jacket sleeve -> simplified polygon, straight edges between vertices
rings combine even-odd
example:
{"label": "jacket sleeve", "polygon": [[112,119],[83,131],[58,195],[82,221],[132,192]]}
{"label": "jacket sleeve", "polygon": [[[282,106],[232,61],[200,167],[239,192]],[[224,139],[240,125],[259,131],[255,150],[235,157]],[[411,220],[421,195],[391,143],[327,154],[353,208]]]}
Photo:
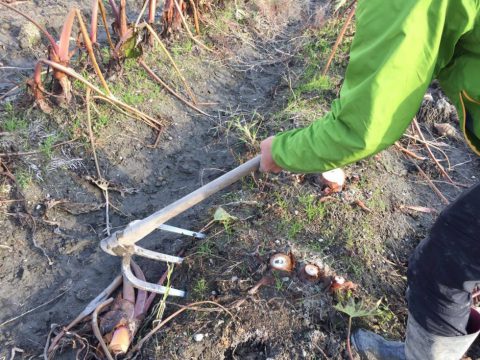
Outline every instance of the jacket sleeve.
{"label": "jacket sleeve", "polygon": [[359,0],[357,10],[356,33],[351,50],[349,63],[339,98],[332,103],[330,112],[322,118],[313,122],[310,126],[281,133],[275,136],[272,147],[272,155],[275,162],[283,168],[291,171],[304,173],[325,171],[348,164],[377,153],[395,142],[403,133],[417,111],[434,73],[444,26],[448,0]]}

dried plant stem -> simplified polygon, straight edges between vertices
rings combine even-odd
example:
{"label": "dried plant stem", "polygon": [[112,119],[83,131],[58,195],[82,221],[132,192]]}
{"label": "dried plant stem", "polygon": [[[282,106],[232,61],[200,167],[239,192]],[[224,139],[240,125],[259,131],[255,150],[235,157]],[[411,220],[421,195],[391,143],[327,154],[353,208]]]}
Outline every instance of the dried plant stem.
{"label": "dried plant stem", "polygon": [[113,302],[114,298],[109,298],[109,299],[103,302],[96,307],[92,315],[92,321],[91,319],[92,329],[94,334],[102,348],[108,360],[114,360],[108,348],[103,339],[98,326],[98,313],[106,306]]}
{"label": "dried plant stem", "polygon": [[456,186],[455,183],[448,174],[443,167],[436,158],[432,151],[431,151],[430,147],[427,143],[416,118],[414,118],[413,121],[413,125],[416,131],[424,143],[429,155],[431,158],[435,163],[439,169],[440,171],[447,180]]}
{"label": "dried plant stem", "polygon": [[107,188],[103,190],[105,201],[105,207],[106,225],[106,232],[108,236],[112,235],[110,233],[111,226],[110,228],[109,210],[109,206],[110,206],[109,202],[109,198],[108,187]]}
{"label": "dried plant stem", "polygon": [[140,350],[144,343],[149,339],[157,332],[167,323],[182,313],[187,310],[199,310],[195,308],[200,305],[210,304],[219,307],[233,317],[230,311],[223,306],[215,302],[211,301],[199,301],[201,302],[196,302],[183,307],[172,314],[165,319],[152,329],[146,336],[141,339],[129,353],[132,354],[137,351]]}
{"label": "dried plant stem", "polygon": [[142,8],[135,22],[133,27],[136,28],[137,28],[144,13],[148,4],[150,3],[150,0],[144,0],[144,3]]}
{"label": "dried plant stem", "polygon": [[[132,118],[136,119],[139,117],[134,114],[130,113],[129,112],[125,110],[111,99],[102,95],[95,95],[97,96],[93,96],[93,98],[107,102],[114,107],[123,114]],[[145,122],[148,125],[160,131],[160,129],[156,124],[151,122],[150,120],[143,118],[140,119]]]}
{"label": "dried plant stem", "polygon": [[183,83],[185,87],[185,90],[188,94],[194,104],[197,104],[197,99],[177,65],[170,53],[160,38],[154,30],[149,24],[145,24],[145,26],[150,33],[160,46],[160,47],[174,68],[177,74]]}
{"label": "dried plant stem", "polygon": [[336,52],[339,46],[342,41],[346,31],[355,13],[355,8],[353,8],[349,13],[347,18],[341,30],[333,47],[329,58],[328,59],[324,69],[322,73],[322,76],[326,76],[327,73],[332,62]]}
{"label": "dried plant stem", "polygon": [[78,324],[95,310],[100,303],[102,302],[121,285],[122,281],[122,276],[118,275],[99,295],[92,300],[76,318],[65,327],[61,331],[52,341],[48,349],[49,354],[53,351],[60,340],[65,334],[68,331]]}
{"label": "dried plant stem", "polygon": [[112,95],[109,88],[96,60],[95,53],[94,55],[93,47],[80,11],[77,8],[76,15],[78,19],[84,42],[86,48],[95,71],[107,95],[107,96],[111,97]]}
{"label": "dried plant stem", "polygon": [[177,1],[178,0],[173,0],[174,2],[174,4],[178,12],[184,26],[190,38],[201,47],[206,50],[210,52],[213,52],[213,50],[194,37],[188,26],[188,24]]}
{"label": "dried plant stem", "polygon": [[194,0],[189,0],[190,6],[191,4],[194,20],[195,29],[197,34],[197,35],[201,35],[200,30],[198,14],[196,5],[195,4]]}
{"label": "dried plant stem", "polygon": [[403,147],[397,142],[395,142],[395,145],[397,149],[409,156],[417,160],[423,161],[427,159],[424,157],[422,157],[411,151]]}
{"label": "dried plant stem", "polygon": [[115,55],[115,47],[111,38],[111,37],[109,29],[109,25],[106,18],[106,11],[102,0],[98,0],[100,13],[101,13],[102,21],[103,24],[105,29],[107,38],[111,50]]}
{"label": "dried plant stem", "polygon": [[419,172],[427,181],[427,182],[434,192],[440,197],[443,202],[447,205],[449,204],[449,200],[442,194],[438,188],[431,180],[425,172],[414,162],[414,164]]}
{"label": "dried plant stem", "polygon": [[157,120],[142,112],[128,105],[117,99],[113,95],[105,96],[104,92],[94,85],[87,80],[82,76],[72,69],[49,60],[45,59],[38,60],[51,67],[61,71],[70,76],[78,80],[109,101],[130,112],[142,120],[146,122],[151,126],[157,129],[161,128],[163,124]]}
{"label": "dried plant stem", "polygon": [[347,350],[349,357],[350,360],[352,360],[354,359],[352,353],[350,341],[351,328],[352,322],[352,317],[349,317],[347,333],[347,342],[346,340],[347,346]]}
{"label": "dried plant stem", "polygon": [[139,59],[138,62],[147,72],[153,79],[162,85],[165,89],[182,102],[186,105],[198,112],[206,116],[212,117],[211,116],[211,115],[203,111],[185,99],[181,96],[174,90],[170,87],[157,75],[153,72],[153,71],[143,60]]}
{"label": "dried plant stem", "polygon": [[87,123],[90,142],[94,158],[95,165],[97,173],[98,178],[102,178],[97,156],[96,152],[95,143],[93,132],[91,119],[90,104],[90,97],[91,89],[87,87],[86,92],[86,101]]}
{"label": "dried plant stem", "polygon": [[3,100],[5,98],[11,93],[21,87],[19,86],[21,85],[15,85],[15,86],[8,90],[3,94],[0,96],[0,100]]}

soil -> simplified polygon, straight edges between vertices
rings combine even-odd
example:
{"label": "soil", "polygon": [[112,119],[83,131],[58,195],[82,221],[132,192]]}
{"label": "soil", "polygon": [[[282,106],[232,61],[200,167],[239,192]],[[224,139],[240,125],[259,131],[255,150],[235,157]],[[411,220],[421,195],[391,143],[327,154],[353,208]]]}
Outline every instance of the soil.
{"label": "soil", "polygon": [[[295,273],[274,274],[274,284],[263,288],[254,296],[246,292],[266,273],[269,256],[278,252],[292,252],[299,264],[315,263],[361,285],[353,297],[369,304],[383,297],[381,319],[359,319],[354,325],[368,327],[391,337],[402,338],[407,311],[403,297],[408,256],[425,234],[437,214],[401,210],[401,205],[419,205],[440,211],[444,205],[399,150],[393,148],[347,168],[347,187],[322,206],[318,201],[324,194],[313,175],[251,176],[172,220],[169,224],[197,231],[209,223],[219,205],[237,218],[231,222],[211,225],[206,231],[208,240],[201,241],[157,231],[141,241],[143,247],[173,255],[186,248],[186,262],[174,272],[172,287],[188,290],[186,300],[168,299],[167,315],[178,309],[176,305],[209,299],[230,307],[231,315],[221,312],[191,312],[181,315],[149,341],[137,355],[146,359],[346,359],[345,340],[346,319],[332,306],[347,299],[342,295],[331,295],[324,283],[312,285],[301,281]],[[179,49],[175,56],[186,76],[211,117],[197,115],[163,91],[154,92],[138,81],[140,70],[126,66],[126,77],[109,79],[119,87],[131,87],[141,109],[166,121],[158,146],[152,148],[157,136],[148,126],[99,105],[99,111],[107,111],[108,123],[96,132],[97,152],[103,177],[121,191],[109,191],[111,231],[122,229],[128,222],[145,217],[222,174],[255,154],[258,140],[281,129],[299,126],[305,119],[277,116],[286,106],[292,91],[291,78],[299,80],[306,66],[301,48],[305,45],[306,29],[318,26],[321,13],[330,14],[331,10],[322,2],[303,3],[296,7],[286,0],[278,8],[270,9],[267,1],[235,5],[233,18],[227,17],[222,28],[213,26],[220,16],[205,16],[204,23],[210,30],[208,38],[218,49],[214,54],[203,53],[196,45]],[[5,106],[0,134],[0,153],[43,148],[38,154],[0,158],[16,178],[16,183],[7,177],[1,179],[2,190],[0,203],[0,359],[8,358],[15,347],[21,349],[16,358],[36,358],[42,355],[51,328],[68,324],[120,271],[120,259],[103,253],[98,242],[106,236],[105,200],[101,191],[86,178],[96,174],[93,155],[80,127],[70,130],[85,111],[82,96],[77,94],[72,107],[47,115],[32,107],[21,90],[7,94],[3,104],[15,104],[12,111]],[[480,163],[458,138],[439,138],[433,131],[433,122],[456,122],[455,116],[438,87],[433,84],[418,116],[430,139],[445,143],[455,181],[472,186],[480,174]],[[0,13],[0,62],[5,66],[31,68],[45,53],[44,45],[20,50],[17,37],[24,20],[3,9]],[[15,5],[58,33],[63,18],[74,2],[36,0]],[[53,358],[72,359],[79,348],[81,357],[86,356],[78,336],[85,336],[94,348],[96,344],[84,325],[68,335]],[[0,96],[30,73],[30,69],[0,69]],[[422,167],[451,201],[462,191],[445,183],[432,162],[422,162]],[[165,264],[139,259],[148,281],[156,281],[165,269]],[[26,129],[5,131],[5,123],[13,112],[27,121]],[[45,150],[45,141],[53,132],[59,140],[76,139],[55,149]],[[363,200],[373,213],[367,213],[353,205],[356,199]],[[346,59],[336,58],[338,84]],[[187,41],[179,34],[170,40],[172,48]],[[338,86],[320,94],[326,99],[335,97]],[[232,3],[218,9],[222,15],[232,10]],[[157,70],[167,76],[169,71],[156,64]],[[90,2],[83,1],[78,5],[86,11]],[[258,134],[245,131],[252,123]],[[309,204],[317,209],[312,220]],[[202,334],[201,342],[193,339],[194,334]],[[22,175],[30,180],[22,186]],[[138,335],[144,335],[150,323]]]}

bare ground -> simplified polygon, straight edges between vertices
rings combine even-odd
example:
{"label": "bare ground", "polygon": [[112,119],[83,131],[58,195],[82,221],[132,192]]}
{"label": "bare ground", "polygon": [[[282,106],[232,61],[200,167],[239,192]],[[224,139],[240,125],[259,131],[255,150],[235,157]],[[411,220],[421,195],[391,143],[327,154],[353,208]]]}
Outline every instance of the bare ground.
{"label": "bare ground", "polygon": [[[186,262],[174,272],[173,287],[188,290],[186,300],[169,299],[166,315],[173,313],[182,304],[209,299],[228,307],[231,313],[191,311],[176,318],[143,347],[139,355],[146,359],[346,359],[345,338],[347,318],[332,307],[353,298],[370,307],[382,298],[379,315],[354,321],[354,327],[363,326],[393,338],[402,339],[406,317],[405,291],[407,259],[437,215],[415,211],[404,206],[422,206],[440,211],[444,205],[405,155],[394,147],[347,168],[347,187],[327,201],[314,176],[283,175],[250,177],[174,220],[170,224],[197,230],[209,223],[216,208],[221,206],[237,219],[208,227],[206,240],[196,241],[157,232],[141,242],[143,246],[170,254],[186,247]],[[325,62],[340,24],[322,3],[263,2],[227,4],[203,19],[207,39],[218,51],[208,55],[182,36],[171,40],[170,48],[184,73],[212,117],[199,116],[184,107],[147,78],[135,62],[126,62],[123,76],[109,79],[115,92],[133,104],[168,123],[157,148],[151,148],[156,136],[146,125],[123,116],[105,105],[97,104],[96,139],[102,174],[122,191],[110,193],[112,206],[110,217],[114,231],[130,221],[144,217],[220,175],[256,153],[259,140],[279,130],[302,126],[328,110],[328,102],[338,94],[354,27],[349,30],[325,85],[316,75]],[[1,177],[0,252],[0,358],[8,358],[14,346],[25,351],[16,357],[35,358],[41,355],[52,324],[66,325],[119,273],[119,259],[103,253],[97,244],[105,235],[105,212],[103,194],[85,177],[96,174],[91,150],[85,136],[84,96],[78,90],[72,107],[46,115],[31,107],[21,92],[5,98],[0,121],[0,152],[42,150],[34,155],[1,157],[17,181]],[[473,185],[480,173],[479,162],[459,138],[439,137],[432,124],[444,121],[456,125],[455,115],[434,83],[418,116],[425,135],[450,158],[450,175],[461,184]],[[296,273],[274,274],[274,283],[249,296],[248,291],[266,273],[269,256],[278,252],[292,252],[299,264],[317,263],[358,284],[359,290],[332,295],[323,283],[314,285],[301,281]],[[28,67],[45,49],[18,49],[15,38],[23,21],[2,10],[0,39],[2,64]],[[58,31],[60,24],[53,16],[60,11],[64,15],[69,5],[37,1],[18,4]],[[450,201],[462,191],[445,182],[430,159],[418,163]],[[82,342],[71,333],[54,357],[72,359]],[[164,264],[140,261],[148,279],[155,281],[164,270]],[[146,59],[169,80],[169,71],[159,53],[153,51]],[[18,82],[19,71],[0,70],[2,89]],[[426,157],[425,147],[413,139],[403,138],[402,145]],[[95,347],[88,325],[75,330]],[[371,210],[369,214],[354,204],[359,199]],[[50,144],[75,138],[73,142],[54,148]],[[151,317],[139,337],[151,327]]]}

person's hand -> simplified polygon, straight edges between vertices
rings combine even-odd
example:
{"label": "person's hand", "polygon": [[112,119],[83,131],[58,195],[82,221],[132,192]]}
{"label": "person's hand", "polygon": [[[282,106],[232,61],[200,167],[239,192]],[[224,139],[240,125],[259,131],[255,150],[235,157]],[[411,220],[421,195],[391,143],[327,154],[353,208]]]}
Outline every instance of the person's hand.
{"label": "person's hand", "polygon": [[260,172],[267,172],[278,173],[282,171],[282,168],[277,165],[273,159],[271,149],[274,136],[272,136],[262,141],[260,145],[261,151]]}

